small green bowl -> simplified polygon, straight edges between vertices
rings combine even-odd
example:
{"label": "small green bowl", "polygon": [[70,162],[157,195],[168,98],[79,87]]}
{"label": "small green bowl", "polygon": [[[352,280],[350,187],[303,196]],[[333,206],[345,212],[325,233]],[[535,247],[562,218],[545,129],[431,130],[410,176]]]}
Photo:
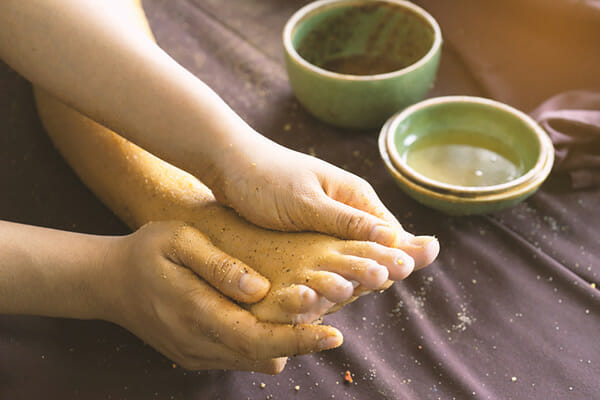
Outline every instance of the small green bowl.
{"label": "small green bowl", "polygon": [[405,107],[423,99],[433,82],[439,62],[442,40],[440,28],[434,18],[421,8],[407,1],[399,0],[324,0],[311,3],[297,11],[288,21],[282,33],[289,81],[300,103],[317,118],[334,125],[347,128],[364,129],[380,127],[392,114]]}
{"label": "small green bowl", "polygon": [[538,124],[525,114],[507,105],[488,99],[464,96],[448,96],[428,99],[405,109],[390,118],[383,127],[379,139],[380,154],[389,172],[403,190],[418,201],[430,207],[451,215],[467,215],[491,213],[515,204],[533,194],[550,173],[554,159],[554,149],[548,136]]}

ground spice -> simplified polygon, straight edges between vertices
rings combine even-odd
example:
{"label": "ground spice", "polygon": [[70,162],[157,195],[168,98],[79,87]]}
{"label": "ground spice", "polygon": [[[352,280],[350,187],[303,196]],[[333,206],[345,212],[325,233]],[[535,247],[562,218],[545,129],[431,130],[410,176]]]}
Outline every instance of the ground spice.
{"label": "ground spice", "polygon": [[345,372],[344,381],[348,383],[353,383],[353,378],[352,380],[351,372],[348,370]]}

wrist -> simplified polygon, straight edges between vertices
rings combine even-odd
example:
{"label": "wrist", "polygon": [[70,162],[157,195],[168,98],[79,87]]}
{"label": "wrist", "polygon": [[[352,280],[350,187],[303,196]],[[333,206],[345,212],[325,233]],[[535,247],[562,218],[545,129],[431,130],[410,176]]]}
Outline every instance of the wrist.
{"label": "wrist", "polygon": [[89,314],[86,318],[93,319],[99,319],[114,322],[120,308],[120,303],[118,294],[121,280],[120,278],[122,246],[122,244],[127,236],[108,236],[106,237],[99,237],[95,246],[95,258],[90,263],[83,276],[81,282],[81,286],[87,294],[85,296],[89,305],[88,309]]}
{"label": "wrist", "polygon": [[109,279],[104,270],[106,252],[115,238],[75,233],[5,222],[0,222],[0,313],[41,315],[45,316],[86,319],[103,318],[107,312],[106,293],[110,287]]}
{"label": "wrist", "polygon": [[233,132],[226,135],[215,135],[220,137],[204,163],[199,163],[189,171],[212,190],[217,199],[227,191],[228,186],[235,185],[239,177],[252,170],[264,149],[275,144],[260,134],[245,123],[241,122],[225,129]]}

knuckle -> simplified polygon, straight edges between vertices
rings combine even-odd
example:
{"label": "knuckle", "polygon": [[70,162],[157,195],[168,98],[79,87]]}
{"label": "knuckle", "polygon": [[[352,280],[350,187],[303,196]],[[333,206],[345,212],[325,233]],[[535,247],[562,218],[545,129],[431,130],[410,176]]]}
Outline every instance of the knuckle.
{"label": "knuckle", "polygon": [[340,232],[345,232],[350,235],[353,236],[361,232],[365,227],[367,221],[365,217],[359,214],[339,214],[338,217],[337,224]]}
{"label": "knuckle", "polygon": [[159,221],[157,222],[150,222],[142,227],[145,233],[144,249],[141,251],[155,251],[159,249],[166,254],[171,261],[177,262],[176,250],[183,236],[182,232],[187,227],[185,223],[178,221]]}
{"label": "knuckle", "polygon": [[348,215],[348,214],[340,212],[336,214],[335,223],[338,232],[343,232],[347,234],[350,223],[350,219]]}
{"label": "knuckle", "polygon": [[188,239],[189,235],[193,233],[193,229],[190,226],[183,222],[177,221],[170,221],[166,223],[167,230],[170,235],[170,242],[172,245],[180,241],[184,241]]}
{"label": "knuckle", "polygon": [[221,284],[227,280],[234,263],[232,258],[225,254],[219,251],[214,251],[213,253],[207,256],[207,260],[206,264],[208,276],[205,278],[216,284]]}

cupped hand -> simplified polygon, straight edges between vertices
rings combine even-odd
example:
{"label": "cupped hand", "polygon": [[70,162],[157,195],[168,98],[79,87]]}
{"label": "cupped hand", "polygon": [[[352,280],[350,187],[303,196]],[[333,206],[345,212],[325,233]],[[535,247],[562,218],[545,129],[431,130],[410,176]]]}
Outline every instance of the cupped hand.
{"label": "cupped hand", "polygon": [[[341,333],[332,327],[306,324],[292,325],[259,322],[254,316],[220,293],[215,288],[241,301],[248,301],[248,295],[239,289],[240,282],[250,277],[263,279],[241,262],[227,255],[211,244],[209,240],[198,231],[180,222],[153,222],[144,226],[131,235],[118,239],[118,243],[104,261],[107,273],[112,275],[111,286],[107,289],[106,296],[110,305],[105,318],[126,328],[175,362],[187,369],[223,369],[246,370],[275,374],[282,370],[288,357],[338,347],[342,341]],[[258,300],[265,294],[266,290],[250,300]]]}
{"label": "cupped hand", "polygon": [[440,246],[435,238],[428,236],[416,237],[405,231],[397,220],[383,204],[369,183],[359,177],[319,159],[291,150],[267,140],[254,140],[231,158],[223,160],[222,177],[210,186],[218,201],[233,208],[244,218],[262,227],[285,231],[315,231],[346,239],[376,242],[385,246],[403,248],[414,260],[417,268],[430,264],[437,255]]}

